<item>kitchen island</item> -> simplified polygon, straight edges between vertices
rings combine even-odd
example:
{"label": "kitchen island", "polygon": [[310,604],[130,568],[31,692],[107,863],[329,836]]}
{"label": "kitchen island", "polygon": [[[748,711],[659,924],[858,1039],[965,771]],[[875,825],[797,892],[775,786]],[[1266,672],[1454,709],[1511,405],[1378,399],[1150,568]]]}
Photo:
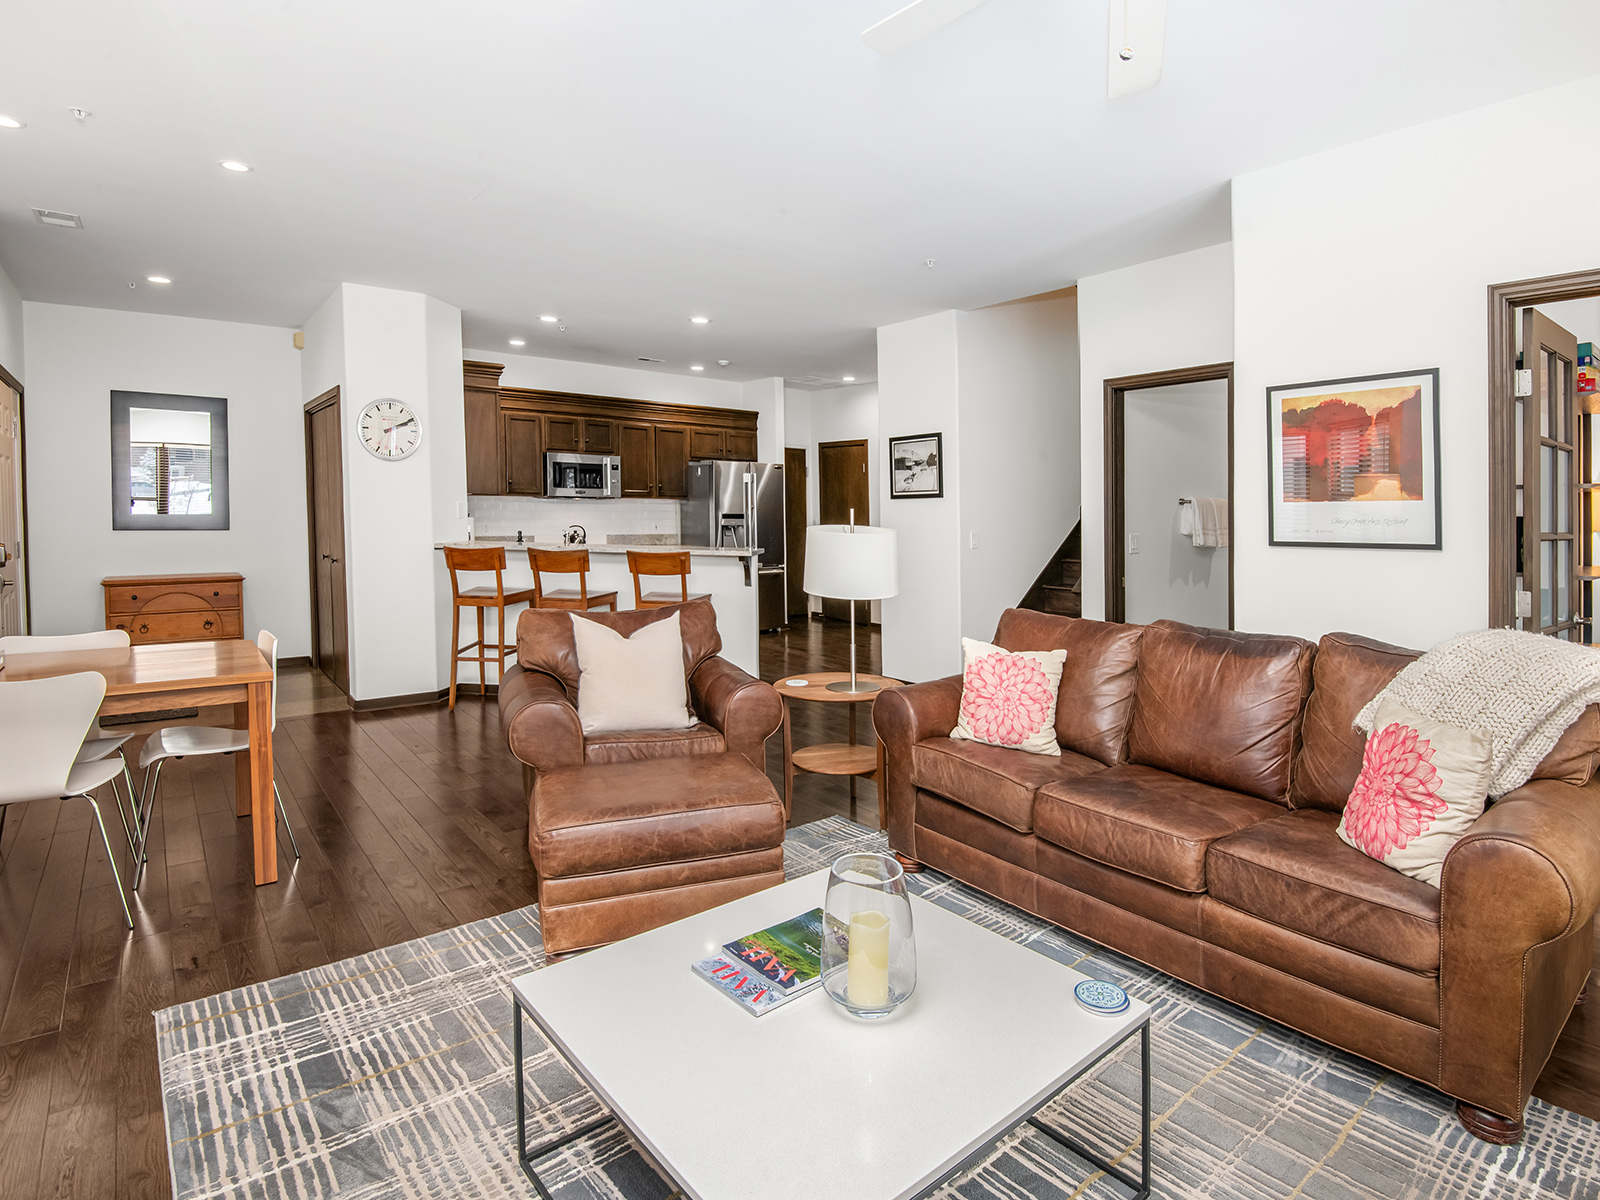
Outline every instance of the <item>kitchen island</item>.
{"label": "kitchen island", "polygon": [[[437,551],[447,544],[454,547],[503,548],[507,553],[506,591],[532,587],[532,574],[527,549],[553,550],[582,549],[590,553],[589,592],[616,591],[619,611],[634,608],[634,587],[625,554],[631,550],[655,553],[686,551],[691,554],[690,593],[710,594],[723,646],[721,655],[753,676],[759,677],[758,622],[758,595],[754,582],[752,558],[759,550],[669,544],[598,542],[580,546],[564,546],[557,543],[519,542],[513,537],[483,537],[434,545]],[[676,577],[653,579],[644,590],[667,591],[676,587]],[[577,586],[576,576],[545,576],[550,588]],[[491,575],[479,578],[463,577],[463,586],[493,585]],[[512,639],[511,628],[519,609],[508,612],[508,641]]]}

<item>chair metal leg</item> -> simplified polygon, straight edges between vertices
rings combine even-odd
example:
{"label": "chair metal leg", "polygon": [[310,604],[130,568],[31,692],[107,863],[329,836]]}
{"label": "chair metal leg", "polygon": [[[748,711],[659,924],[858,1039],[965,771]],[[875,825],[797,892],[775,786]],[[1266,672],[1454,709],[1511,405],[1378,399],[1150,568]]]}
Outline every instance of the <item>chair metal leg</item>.
{"label": "chair metal leg", "polygon": [[108,857],[108,861],[112,869],[116,886],[124,911],[128,928],[131,932],[135,926],[115,861],[115,854],[111,851],[100,807],[92,794],[84,793],[83,797],[89,802],[94,812],[99,829]]}
{"label": "chair metal leg", "polygon": [[[135,849],[135,838],[130,822],[130,814],[125,812],[121,793],[118,788],[116,779],[114,776],[109,782],[130,851]],[[135,795],[125,755],[120,749],[117,753],[123,764],[123,775],[127,783],[128,791],[128,807],[131,812],[133,821],[137,822],[137,810],[135,806]]]}
{"label": "chair metal leg", "polygon": [[146,851],[149,831],[153,816],[153,803],[161,771],[166,759],[159,759],[153,766],[153,778],[150,769],[146,769],[146,781],[140,806],[139,835],[133,870],[133,882],[130,890],[136,892],[141,885],[147,860]]}
{"label": "chair metal leg", "polygon": [[278,812],[290,841],[296,860],[301,857],[294,834],[275,779],[273,785]]}

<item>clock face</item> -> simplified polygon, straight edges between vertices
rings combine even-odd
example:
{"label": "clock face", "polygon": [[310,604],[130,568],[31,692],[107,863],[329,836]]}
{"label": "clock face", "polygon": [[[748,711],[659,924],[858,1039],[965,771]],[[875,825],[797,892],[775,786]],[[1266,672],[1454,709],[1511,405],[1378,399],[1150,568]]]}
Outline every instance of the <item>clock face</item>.
{"label": "clock face", "polygon": [[359,422],[359,432],[362,443],[375,457],[385,460],[398,460],[410,456],[421,443],[421,427],[415,413],[406,405],[395,399],[379,399],[367,405],[362,411]]}

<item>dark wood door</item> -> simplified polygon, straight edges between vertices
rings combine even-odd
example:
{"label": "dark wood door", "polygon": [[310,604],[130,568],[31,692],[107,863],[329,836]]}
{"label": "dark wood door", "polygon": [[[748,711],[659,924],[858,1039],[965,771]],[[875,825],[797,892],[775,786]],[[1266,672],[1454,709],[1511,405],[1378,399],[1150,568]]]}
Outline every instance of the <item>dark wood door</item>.
{"label": "dark wood door", "polygon": [[342,465],[341,406],[336,388],[307,404],[305,423],[312,614],[312,662],[341,690],[349,692],[348,624]]}
{"label": "dark wood door", "polygon": [[785,451],[786,555],[787,572],[786,600],[787,612],[791,619],[804,619],[808,612],[807,597],[803,587],[804,562],[808,506],[807,502],[808,474],[806,449],[789,447]]}
{"label": "dark wood door", "polygon": [[545,417],[544,448],[551,451],[566,452],[578,452],[581,448],[581,419],[575,416],[554,415]]}
{"label": "dark wood door", "polygon": [[[846,524],[850,522],[853,509],[855,524],[870,524],[870,492],[868,468],[868,444],[866,440],[819,443],[818,454],[819,515],[821,524]],[[823,598],[823,615],[847,621],[850,615],[847,601]],[[858,600],[856,616],[858,622],[870,621],[870,602]]]}
{"label": "dark wood door", "polygon": [[653,425],[646,423],[624,423],[619,426],[618,442],[621,461],[621,495],[625,497],[649,497],[654,495],[655,475]]}
{"label": "dark wood door", "polygon": [[757,453],[757,440],[755,430],[731,429],[725,430],[725,445],[727,458],[734,460],[755,461]]}
{"label": "dark wood door", "polygon": [[584,452],[596,454],[616,454],[618,443],[618,422],[610,420],[585,418],[583,424]]}
{"label": "dark wood door", "polygon": [[707,459],[721,459],[726,457],[725,430],[715,428],[695,428],[690,430],[689,441],[689,458],[694,460]]}
{"label": "dark wood door", "polygon": [[654,432],[656,495],[663,498],[682,498],[687,495],[686,484],[687,465],[690,459],[689,444],[689,428],[681,426],[655,425]]}
{"label": "dark wood door", "polygon": [[543,472],[542,419],[538,414],[507,411],[502,414],[504,429],[503,438],[507,494],[543,495]]}

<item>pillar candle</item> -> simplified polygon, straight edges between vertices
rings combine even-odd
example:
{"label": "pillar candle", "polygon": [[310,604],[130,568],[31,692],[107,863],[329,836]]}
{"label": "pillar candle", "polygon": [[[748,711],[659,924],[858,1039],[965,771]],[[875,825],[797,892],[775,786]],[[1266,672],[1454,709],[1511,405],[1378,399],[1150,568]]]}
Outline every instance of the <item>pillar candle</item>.
{"label": "pillar candle", "polygon": [[852,915],[850,921],[847,993],[850,1004],[860,1008],[882,1008],[887,1006],[889,997],[888,968],[890,922],[886,914],[873,910]]}

